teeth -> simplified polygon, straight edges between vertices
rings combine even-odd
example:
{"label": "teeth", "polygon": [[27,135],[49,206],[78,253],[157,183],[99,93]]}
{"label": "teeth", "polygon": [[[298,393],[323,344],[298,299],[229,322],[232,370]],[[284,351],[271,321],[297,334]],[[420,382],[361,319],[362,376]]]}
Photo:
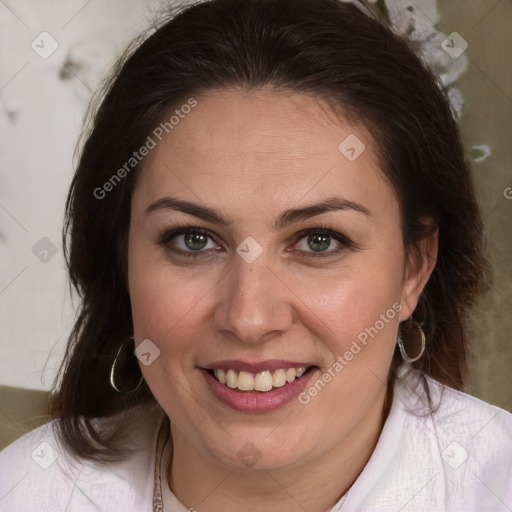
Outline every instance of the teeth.
{"label": "teeth", "polygon": [[231,388],[236,388],[238,384],[238,378],[237,374],[234,370],[230,369],[227,371],[227,375],[226,382],[227,386]]}
{"label": "teeth", "polygon": [[237,388],[242,391],[257,391],[264,392],[269,391],[273,388],[283,387],[287,382],[290,383],[304,374],[306,370],[306,366],[298,368],[278,369],[272,372],[267,370],[260,372],[254,376],[252,373],[242,371],[238,372],[232,369],[222,370],[224,369],[215,369],[214,374],[218,381],[232,389]]}
{"label": "teeth", "polygon": [[294,368],[290,368],[286,370],[286,381],[289,382],[293,382],[295,379],[297,375],[296,369]]}
{"label": "teeth", "polygon": [[226,373],[221,369],[217,369],[219,370],[215,370],[215,375],[219,381],[220,382],[223,384],[226,384],[227,379],[226,378]]}
{"label": "teeth", "polygon": [[262,392],[271,390],[273,386],[273,378],[270,371],[263,371],[258,373],[254,379],[254,389]]}
{"label": "teeth", "polygon": [[286,384],[286,373],[284,369],[279,369],[274,372],[274,374],[272,379],[273,381],[273,386],[276,387],[280,387]]}
{"label": "teeth", "polygon": [[254,383],[255,385],[254,379],[251,374],[247,372],[241,371],[238,376],[238,389],[242,390],[243,391],[250,391],[254,389]]}

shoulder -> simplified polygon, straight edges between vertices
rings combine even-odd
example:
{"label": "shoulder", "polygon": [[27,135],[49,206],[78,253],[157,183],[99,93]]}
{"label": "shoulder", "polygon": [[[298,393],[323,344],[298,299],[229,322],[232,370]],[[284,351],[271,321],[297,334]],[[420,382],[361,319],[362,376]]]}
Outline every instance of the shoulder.
{"label": "shoulder", "polygon": [[142,415],[146,421],[137,423],[132,432],[134,449],[131,456],[125,460],[110,464],[103,464],[81,459],[68,452],[60,442],[57,433],[57,419],[46,424],[23,436],[0,452],[0,509],[4,512],[48,512],[58,510],[118,510],[143,512],[149,509],[151,504],[152,484],[153,444],[162,416],[154,412],[154,414]]}
{"label": "shoulder", "polygon": [[69,496],[74,482],[81,469],[82,464],[78,460],[73,461],[58,443],[56,435],[56,421],[52,421],[26,434],[0,452],[0,495],[1,499],[0,504],[1,510],[11,511],[18,510],[24,511],[29,510],[44,511],[57,510],[63,505],[62,496]]}
{"label": "shoulder", "polygon": [[[467,443],[471,447],[479,448],[485,443],[485,451],[489,452],[490,445],[496,444],[503,448],[509,449],[512,456],[512,413],[483,401],[466,393],[443,385],[430,377],[422,378],[416,373],[409,377],[406,385],[400,387],[399,398],[404,405],[404,411],[419,419],[428,414],[437,429],[436,433],[440,435],[446,431],[451,436]],[[431,398],[432,411],[427,400],[427,391]]]}
{"label": "shoulder", "polygon": [[[446,510],[507,510],[504,504],[512,508],[512,414],[506,411],[460,391],[447,387],[428,377],[423,381],[417,373],[409,378],[408,386],[401,387],[398,398],[402,401],[407,428],[405,435],[409,442],[410,450],[423,446],[429,453],[429,463],[432,468],[432,488],[437,479]],[[433,407],[432,412],[426,398],[428,389]]]}

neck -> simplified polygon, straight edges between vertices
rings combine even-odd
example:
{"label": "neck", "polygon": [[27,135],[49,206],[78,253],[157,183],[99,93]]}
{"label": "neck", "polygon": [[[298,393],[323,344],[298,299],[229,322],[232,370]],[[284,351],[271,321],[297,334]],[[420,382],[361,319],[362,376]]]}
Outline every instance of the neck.
{"label": "neck", "polygon": [[168,468],[169,487],[180,501],[188,507],[193,507],[199,511],[219,512],[229,510],[243,510],[247,512],[262,512],[275,510],[278,503],[280,512],[294,512],[306,510],[313,512],[324,512],[334,506],[350,488],[365,466],[373,453],[382,429],[387,411],[383,415],[386,393],[384,388],[377,400],[349,435],[333,447],[306,464],[290,468],[282,468],[271,470],[234,470],[207,456],[190,443],[184,435],[171,422],[171,433],[173,441],[173,455]]}

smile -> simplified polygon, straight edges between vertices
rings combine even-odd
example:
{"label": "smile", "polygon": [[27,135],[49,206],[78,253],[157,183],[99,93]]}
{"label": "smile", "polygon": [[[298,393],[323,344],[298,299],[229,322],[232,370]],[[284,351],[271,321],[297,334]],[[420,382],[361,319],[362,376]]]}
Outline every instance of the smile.
{"label": "smile", "polygon": [[239,371],[232,369],[217,369],[213,370],[214,377],[221,383],[232,389],[236,389],[240,391],[247,391],[268,392],[275,388],[279,388],[289,383],[293,382],[304,374],[308,368],[304,367],[295,368],[282,368],[271,371],[267,370],[261,371],[256,374],[244,371]]}
{"label": "smile", "polygon": [[206,367],[199,368],[205,379],[211,394],[210,396],[223,405],[240,412],[267,412],[278,409],[291,402],[304,390],[310,380],[319,373],[319,368],[315,366],[309,366],[305,363],[294,363],[276,360],[269,360],[258,363],[247,363],[239,361],[229,361],[219,362]]}

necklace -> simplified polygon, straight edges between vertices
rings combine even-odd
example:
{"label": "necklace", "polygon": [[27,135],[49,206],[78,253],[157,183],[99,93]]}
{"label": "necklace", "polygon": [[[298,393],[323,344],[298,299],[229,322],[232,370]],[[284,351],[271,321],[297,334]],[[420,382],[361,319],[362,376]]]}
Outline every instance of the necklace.
{"label": "necklace", "polygon": [[153,512],[163,512],[162,482],[161,479],[161,461],[166,443],[171,441],[170,434],[170,423],[168,418],[166,415],[162,421],[157,437],[155,462],[154,473],[153,505]]}

